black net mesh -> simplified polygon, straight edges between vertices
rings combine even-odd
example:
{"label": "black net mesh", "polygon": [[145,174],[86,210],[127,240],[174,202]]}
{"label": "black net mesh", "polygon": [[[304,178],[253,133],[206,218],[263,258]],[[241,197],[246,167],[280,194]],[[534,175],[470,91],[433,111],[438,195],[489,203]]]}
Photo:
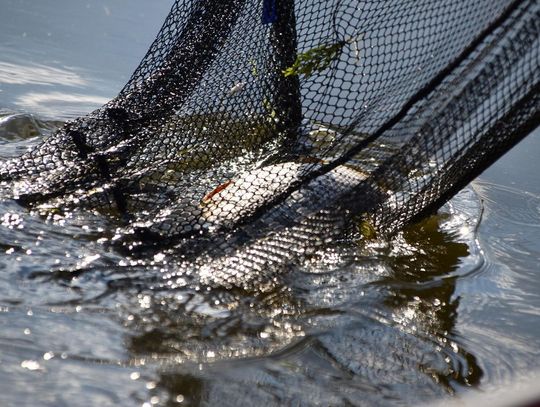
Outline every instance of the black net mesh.
{"label": "black net mesh", "polygon": [[118,221],[117,239],[127,247],[154,245],[173,246],[179,260],[177,278],[193,275],[198,284],[248,287],[271,281],[286,265],[358,227],[366,233],[391,233],[442,204],[539,123],[539,94],[540,6],[537,1],[481,0],[417,1],[177,0],[151,48],[118,96],[99,109],[67,124],[32,150],[0,165],[0,179],[5,190],[21,202],[44,211],[73,207],[97,210]]}

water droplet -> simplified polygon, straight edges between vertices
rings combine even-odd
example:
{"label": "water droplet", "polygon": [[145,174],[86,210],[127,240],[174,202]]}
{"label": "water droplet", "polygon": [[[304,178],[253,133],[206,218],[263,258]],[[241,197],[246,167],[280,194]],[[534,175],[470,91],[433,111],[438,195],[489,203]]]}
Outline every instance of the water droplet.
{"label": "water droplet", "polygon": [[55,356],[53,352],[49,351],[50,352],[47,352],[43,355],[43,359],[47,361],[51,359]]}
{"label": "water droplet", "polygon": [[154,261],[157,262],[161,262],[165,259],[165,255],[163,253],[159,253],[155,255],[154,256]]}
{"label": "water droplet", "polygon": [[149,390],[155,389],[157,384],[156,383],[156,382],[151,381],[146,383],[146,388]]}
{"label": "water droplet", "polygon": [[22,362],[21,363],[21,367],[27,369],[31,371],[34,371],[42,369],[38,362],[33,360],[26,360]]}

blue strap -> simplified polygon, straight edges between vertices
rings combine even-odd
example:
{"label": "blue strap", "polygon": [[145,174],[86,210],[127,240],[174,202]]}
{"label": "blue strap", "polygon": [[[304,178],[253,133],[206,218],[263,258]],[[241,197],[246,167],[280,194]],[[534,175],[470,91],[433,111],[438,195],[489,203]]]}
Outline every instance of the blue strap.
{"label": "blue strap", "polygon": [[262,23],[265,24],[272,24],[276,22],[278,18],[277,13],[276,0],[263,0]]}

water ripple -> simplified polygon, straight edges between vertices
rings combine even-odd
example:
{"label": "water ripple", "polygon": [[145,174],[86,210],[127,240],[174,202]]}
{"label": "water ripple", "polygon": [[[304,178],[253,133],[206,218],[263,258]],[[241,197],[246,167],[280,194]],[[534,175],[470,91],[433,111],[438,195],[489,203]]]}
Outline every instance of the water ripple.
{"label": "water ripple", "polygon": [[[29,374],[58,375],[61,370],[73,371],[74,362],[88,375],[88,384],[106,370],[119,372],[118,384],[141,394],[140,378],[147,380],[139,400],[155,397],[172,401],[181,396],[187,402],[206,400],[237,401],[242,389],[248,400],[269,404],[353,404],[362,399],[365,405],[410,404],[459,392],[487,380],[502,380],[532,352],[524,336],[513,340],[486,329],[475,330],[489,306],[504,300],[522,315],[536,312],[523,306],[524,293],[515,290],[515,275],[486,280],[494,273],[493,259],[486,260],[484,243],[479,242],[477,232],[499,217],[490,206],[486,212],[487,225],[481,224],[483,206],[473,190],[465,189],[436,215],[410,227],[389,240],[368,241],[358,236],[342,240],[298,264],[291,265],[283,283],[266,292],[253,293],[229,290],[206,291],[200,287],[169,288],[166,283],[175,272],[176,260],[167,250],[135,256],[108,244],[114,235],[115,225],[98,214],[83,212],[29,212],[12,201],[0,201],[0,263],[5,271],[0,278],[0,306],[8,310],[3,315],[9,329],[0,338],[0,350],[12,349],[18,359],[0,363],[0,378],[3,364],[43,367],[34,371],[24,368],[19,380],[28,380]],[[489,253],[501,260],[509,250],[505,243],[492,242]],[[511,329],[515,316],[498,311],[497,322]],[[32,141],[25,134],[10,137],[23,145]],[[528,201],[526,208],[537,208],[537,200]],[[29,310],[35,315],[31,322],[23,314]],[[45,361],[43,355],[66,355]],[[112,394],[103,394],[104,400],[115,400]],[[99,331],[99,346],[95,344],[95,332]],[[20,120],[31,122],[29,117],[5,119]]]}

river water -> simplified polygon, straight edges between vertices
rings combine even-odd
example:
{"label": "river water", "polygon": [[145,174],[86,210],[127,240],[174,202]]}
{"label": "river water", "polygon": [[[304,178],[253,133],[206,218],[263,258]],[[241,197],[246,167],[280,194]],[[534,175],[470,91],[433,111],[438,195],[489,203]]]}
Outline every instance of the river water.
{"label": "river water", "polygon": [[[388,241],[359,242],[344,240],[292,271],[285,285],[264,294],[234,294],[223,303],[203,293],[153,289],[144,278],[147,272],[168,268],[166,251],[144,262],[113,250],[97,238],[115,227],[99,214],[77,212],[39,217],[9,200],[0,201],[0,405],[34,406],[231,405],[407,405],[465,397],[472,392],[487,393],[534,375],[540,363],[540,185],[537,159],[540,155],[540,132],[538,128],[443,208],[439,215],[413,226]],[[171,0],[109,0],[2,0],[0,23],[0,160],[20,153],[59,126],[64,121],[89,112],[117,94],[151,43],[170,7]]]}

